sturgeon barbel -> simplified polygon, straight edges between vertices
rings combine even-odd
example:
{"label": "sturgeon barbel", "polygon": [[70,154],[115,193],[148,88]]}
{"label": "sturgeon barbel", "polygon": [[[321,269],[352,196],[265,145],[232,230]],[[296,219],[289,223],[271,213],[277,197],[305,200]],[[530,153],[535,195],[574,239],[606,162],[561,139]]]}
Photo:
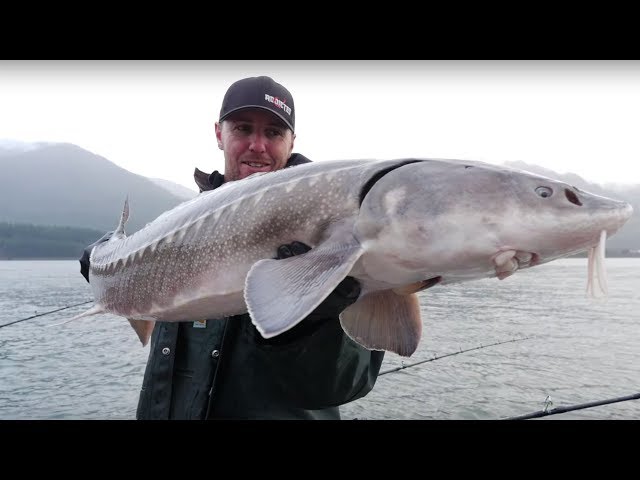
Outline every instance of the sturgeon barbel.
{"label": "sturgeon barbel", "polygon": [[[353,276],[362,284],[359,299],[340,314],[341,326],[350,338],[369,349],[390,351],[408,357],[416,350],[423,331],[417,292],[432,286],[492,277],[503,279],[523,269],[589,250],[589,286],[596,272],[603,283],[604,240],[620,229],[633,213],[630,204],[591,194],[559,181],[523,171],[476,162],[434,159],[400,159],[396,160],[343,160],[316,162],[251,176],[204,193],[166,212],[129,237],[123,232],[129,209],[126,205],[118,228],[110,240],[93,248],[90,258],[90,284],[95,300],[94,307],[73,319],[104,312],[128,318],[145,346],[155,321],[187,321],[219,318],[249,312],[255,327],[267,339],[294,327],[319,305],[346,276]],[[277,247],[297,240],[313,247],[308,253],[275,261]]]}

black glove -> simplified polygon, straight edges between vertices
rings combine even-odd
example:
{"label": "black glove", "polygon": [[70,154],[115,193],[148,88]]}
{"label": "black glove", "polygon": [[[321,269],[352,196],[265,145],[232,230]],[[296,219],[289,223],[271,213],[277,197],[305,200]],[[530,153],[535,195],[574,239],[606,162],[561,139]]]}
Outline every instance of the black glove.
{"label": "black glove", "polygon": [[90,255],[93,248],[94,247],[110,239],[114,232],[115,231],[109,231],[98,240],[85,248],[82,256],[79,260],[81,266],[80,271],[82,275],[83,275],[87,282],[89,282]]}
{"label": "black glove", "polygon": [[[336,316],[346,308],[357,300],[360,294],[360,284],[355,278],[347,276],[342,281],[326,299],[313,311],[311,315],[316,316]],[[301,242],[294,241],[290,244],[281,245],[278,249],[276,259],[283,259],[308,252],[312,248]]]}

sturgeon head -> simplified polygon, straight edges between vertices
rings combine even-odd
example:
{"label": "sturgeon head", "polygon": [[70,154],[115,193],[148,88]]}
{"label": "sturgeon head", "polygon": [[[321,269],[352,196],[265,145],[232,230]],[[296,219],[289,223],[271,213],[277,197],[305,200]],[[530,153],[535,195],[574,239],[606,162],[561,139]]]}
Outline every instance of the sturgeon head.
{"label": "sturgeon head", "polygon": [[406,163],[378,178],[364,198],[352,232],[363,251],[349,274],[359,279],[363,286],[359,300],[341,313],[342,327],[353,339],[369,348],[393,351],[403,356],[410,356],[417,347],[421,334],[419,304],[415,292],[436,285],[493,277],[504,279],[517,271],[589,250],[589,286],[595,262],[599,278],[603,277],[604,241],[622,227],[632,214],[632,207],[627,203],[588,193],[562,182],[527,172],[475,162],[425,160]]}
{"label": "sturgeon head", "polygon": [[365,276],[392,287],[440,276],[440,284],[496,276],[502,280],[519,269],[534,266],[591,249],[600,243],[604,236],[609,237],[619,230],[631,216],[633,209],[628,203],[588,193],[560,181],[522,171],[475,162],[426,161],[406,165],[391,172],[375,184],[363,202],[355,228],[355,235],[366,251],[359,264]]}

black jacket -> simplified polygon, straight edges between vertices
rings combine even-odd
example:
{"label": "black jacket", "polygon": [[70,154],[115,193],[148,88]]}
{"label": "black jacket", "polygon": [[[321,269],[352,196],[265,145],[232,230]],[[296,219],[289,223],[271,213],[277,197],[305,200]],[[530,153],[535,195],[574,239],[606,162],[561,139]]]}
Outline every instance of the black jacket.
{"label": "black jacket", "polygon": [[[290,330],[269,340],[263,339],[246,314],[220,319],[177,323],[157,322],[152,335],[149,358],[144,376],[137,413],[139,419],[341,419],[338,406],[364,396],[374,387],[385,353],[362,348],[344,333],[339,323],[338,314],[355,300],[337,288],[311,315]],[[216,171],[209,175],[196,169],[194,177],[201,191],[217,188],[224,182],[224,177]],[[287,167],[311,161],[301,155],[293,154],[287,163]]]}

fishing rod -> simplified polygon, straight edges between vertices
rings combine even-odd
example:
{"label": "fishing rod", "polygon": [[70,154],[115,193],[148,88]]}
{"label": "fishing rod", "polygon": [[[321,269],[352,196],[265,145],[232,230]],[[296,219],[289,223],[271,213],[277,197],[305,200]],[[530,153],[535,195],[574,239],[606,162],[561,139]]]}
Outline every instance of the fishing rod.
{"label": "fishing rod", "polygon": [[[586,409],[604,405],[627,401],[640,399],[640,393],[630,395],[574,405],[549,409],[552,404],[550,395],[545,400],[545,405],[543,410],[519,416],[505,418],[500,420],[524,420],[559,414],[582,409]],[[455,352],[451,352],[440,356],[436,356],[410,364],[406,364],[402,363],[401,367],[396,367],[379,373],[379,376],[398,371],[428,362],[430,362],[447,357],[456,355],[493,346],[535,338],[535,336],[530,336],[482,345]]]}
{"label": "fishing rod", "polygon": [[84,302],[68,306],[63,307],[58,309],[46,312],[40,314],[36,314],[29,317],[17,320],[4,324],[0,325],[0,329],[1,328],[14,324],[31,319],[42,316],[57,312],[89,303],[93,303],[93,300],[89,300]]}
{"label": "fishing rod", "polygon": [[[537,418],[564,413],[581,409],[585,409],[620,402],[640,399],[640,393],[636,393],[631,395],[598,401],[591,402],[563,407],[559,407],[549,410],[548,408],[552,403],[549,396],[545,399],[545,407],[543,410],[519,416],[505,418],[501,420],[521,420]],[[409,364],[402,363],[402,365],[379,373],[379,376],[395,372],[429,362],[456,355],[494,346],[536,338],[533,336],[517,338],[485,345],[481,344],[478,346],[467,349],[436,356]],[[1,328],[35,318],[94,302],[92,300],[87,301],[63,307],[0,325]]]}
{"label": "fishing rod", "polygon": [[559,414],[581,409],[585,409],[594,407],[626,401],[640,399],[640,393],[635,394],[598,401],[589,402],[565,407],[559,407],[549,410],[548,408],[552,403],[549,396],[545,399],[545,406],[543,410],[519,416],[506,418],[501,420],[521,420],[530,419]]}
{"label": "fishing rod", "polygon": [[438,356],[433,356],[433,357],[409,364],[402,363],[402,365],[382,372],[377,376],[379,376],[394,372],[419,365],[427,362],[431,362],[437,360],[447,357],[456,355],[472,351],[499,345],[509,343],[535,338],[535,336],[531,336],[527,337],[524,337],[498,342],[493,343],[485,345],[482,344],[478,346],[467,349],[449,353]]}

